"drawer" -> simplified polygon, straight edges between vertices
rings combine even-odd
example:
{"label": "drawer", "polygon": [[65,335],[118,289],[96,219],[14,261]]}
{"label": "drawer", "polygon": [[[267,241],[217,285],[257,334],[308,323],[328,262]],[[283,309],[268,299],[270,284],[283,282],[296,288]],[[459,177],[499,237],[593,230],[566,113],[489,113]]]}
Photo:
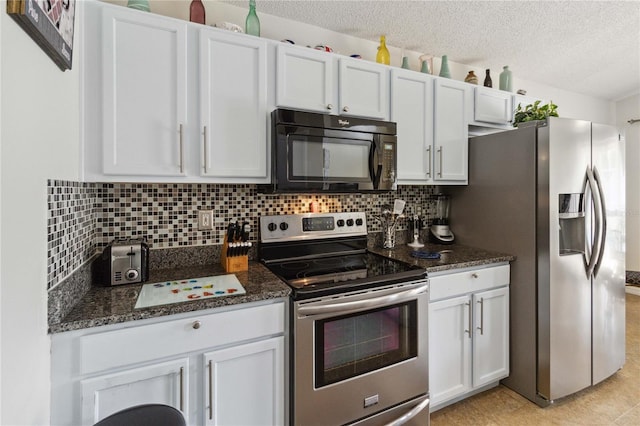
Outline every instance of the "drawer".
{"label": "drawer", "polygon": [[476,292],[496,287],[501,287],[509,284],[510,280],[510,265],[502,265],[491,267],[474,269],[434,276],[429,276],[430,288],[430,300],[433,301]]}
{"label": "drawer", "polygon": [[80,374],[88,374],[108,369],[225,345],[248,340],[285,333],[285,309],[284,302],[197,316],[147,325],[87,335],[80,337]]}

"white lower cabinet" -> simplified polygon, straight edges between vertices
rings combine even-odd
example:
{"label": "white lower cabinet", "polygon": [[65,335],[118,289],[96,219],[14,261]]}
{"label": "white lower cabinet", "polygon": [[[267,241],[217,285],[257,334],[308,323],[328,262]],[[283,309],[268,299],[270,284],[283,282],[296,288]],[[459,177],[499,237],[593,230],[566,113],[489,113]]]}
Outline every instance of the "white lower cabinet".
{"label": "white lower cabinet", "polygon": [[431,406],[431,412],[480,391],[498,384],[499,380],[508,376],[509,370],[509,265],[491,267],[430,277],[431,297],[429,308],[429,363]]}
{"label": "white lower cabinet", "polygon": [[158,403],[172,406],[181,411],[189,425],[281,425],[285,423],[285,302],[279,298],[275,303],[256,302],[231,308],[222,308],[56,334],[52,336],[52,368],[51,423],[57,425],[91,425],[120,410],[141,404]]}
{"label": "white lower cabinet", "polygon": [[173,361],[149,365],[138,368],[124,370],[116,373],[101,375],[81,381],[82,395],[82,421],[91,424],[127,407],[153,402],[172,406],[184,413],[188,413],[188,380],[189,362],[188,358],[181,358]]}
{"label": "white lower cabinet", "polygon": [[281,402],[284,391],[284,336],[215,351],[204,354],[204,366],[208,374],[207,378],[206,425],[284,425],[284,413]]}

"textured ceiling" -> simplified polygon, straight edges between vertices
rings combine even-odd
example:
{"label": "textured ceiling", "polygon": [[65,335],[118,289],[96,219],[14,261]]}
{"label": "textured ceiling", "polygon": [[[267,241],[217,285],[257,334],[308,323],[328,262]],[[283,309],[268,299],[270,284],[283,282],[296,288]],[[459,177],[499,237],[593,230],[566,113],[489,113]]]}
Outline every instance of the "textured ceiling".
{"label": "textured ceiling", "polygon": [[[472,66],[485,67],[498,70],[508,64],[515,75],[521,78],[588,95],[610,100],[618,99],[640,92],[640,1],[416,1],[396,0],[374,1],[292,0],[257,0],[257,11],[374,41],[382,34],[386,34],[389,45],[440,56],[446,53],[451,61]],[[246,8],[249,1],[222,1]]]}

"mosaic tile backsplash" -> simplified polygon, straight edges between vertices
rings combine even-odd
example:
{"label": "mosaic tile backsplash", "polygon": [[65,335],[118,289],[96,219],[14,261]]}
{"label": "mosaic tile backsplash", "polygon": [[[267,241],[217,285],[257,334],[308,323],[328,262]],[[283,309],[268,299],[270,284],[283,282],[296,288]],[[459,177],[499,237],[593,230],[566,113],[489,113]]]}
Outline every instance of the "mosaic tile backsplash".
{"label": "mosaic tile backsplash", "polygon": [[[369,194],[348,194],[276,195],[258,194],[256,185],[105,183],[84,183],[50,180],[48,184],[48,235],[48,290],[54,286],[87,261],[115,238],[146,237],[151,249],[222,244],[228,222],[232,220],[248,220],[252,226],[251,241],[258,241],[258,219],[260,215],[283,214],[308,212],[311,201],[318,202],[320,212],[339,211],[366,211],[369,232],[381,231],[376,217],[383,205],[393,204],[394,199],[406,200],[405,213],[419,214],[429,220],[433,217],[435,204],[430,199],[436,187],[428,186],[401,186],[395,193]],[[199,231],[197,225],[198,209],[214,210],[215,230]]]}

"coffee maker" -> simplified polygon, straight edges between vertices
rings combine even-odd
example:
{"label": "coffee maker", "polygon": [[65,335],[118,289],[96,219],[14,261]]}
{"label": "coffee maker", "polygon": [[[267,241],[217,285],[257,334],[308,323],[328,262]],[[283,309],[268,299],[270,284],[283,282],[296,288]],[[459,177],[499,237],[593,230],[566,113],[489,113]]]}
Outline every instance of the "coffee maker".
{"label": "coffee maker", "polygon": [[436,214],[431,226],[429,235],[431,242],[439,244],[450,244],[454,242],[454,236],[449,227],[449,219],[450,197],[444,194],[438,194],[435,196],[436,206]]}

